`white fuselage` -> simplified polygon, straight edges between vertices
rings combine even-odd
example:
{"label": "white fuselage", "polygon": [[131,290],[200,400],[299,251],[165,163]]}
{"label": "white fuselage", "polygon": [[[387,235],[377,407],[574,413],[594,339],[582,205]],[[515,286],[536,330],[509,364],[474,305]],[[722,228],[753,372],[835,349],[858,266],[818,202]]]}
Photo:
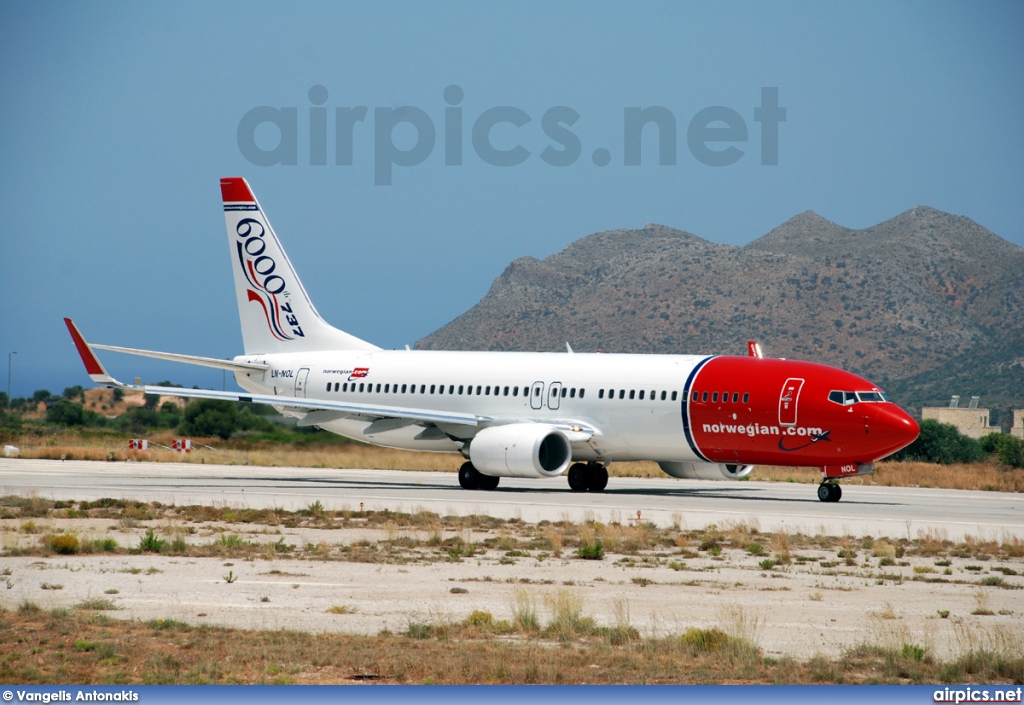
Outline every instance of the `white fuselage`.
{"label": "white fuselage", "polygon": [[[683,389],[689,374],[707,356],[417,351],[382,351],[377,350],[238,356],[235,361],[265,363],[271,368],[265,373],[236,374],[237,383],[248,392],[456,412],[519,422],[578,422],[601,430],[586,443],[572,446],[575,460],[697,460],[685,439],[682,420]],[[453,438],[415,439],[425,429],[417,424],[367,435],[370,421],[346,418],[316,424],[325,429],[367,443],[416,450],[455,451],[463,445],[451,439],[463,437],[465,427],[438,425]],[[607,398],[612,389],[616,398]]]}

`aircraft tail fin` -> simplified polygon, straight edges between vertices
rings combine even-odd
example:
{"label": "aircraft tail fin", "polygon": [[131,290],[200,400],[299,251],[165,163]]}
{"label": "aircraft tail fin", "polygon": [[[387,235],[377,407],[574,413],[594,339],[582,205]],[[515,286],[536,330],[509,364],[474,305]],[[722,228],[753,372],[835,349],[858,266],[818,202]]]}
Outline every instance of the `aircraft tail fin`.
{"label": "aircraft tail fin", "polygon": [[245,354],[267,354],[281,352],[302,352],[336,349],[380,349],[372,344],[331,326],[320,317],[296,273],[267,218],[244,178],[233,177],[220,179]]}

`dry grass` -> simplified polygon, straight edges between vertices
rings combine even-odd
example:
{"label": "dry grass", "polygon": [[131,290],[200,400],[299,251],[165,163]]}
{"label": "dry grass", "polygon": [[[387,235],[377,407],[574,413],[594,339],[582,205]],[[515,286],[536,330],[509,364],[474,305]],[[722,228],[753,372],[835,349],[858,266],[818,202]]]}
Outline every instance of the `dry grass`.
{"label": "dry grass", "polygon": [[[818,657],[805,661],[765,658],[754,644],[729,632],[756,633],[756,619],[741,613],[727,614],[725,628],[690,629],[680,636],[642,637],[630,625],[625,606],[616,626],[585,636],[588,626],[576,601],[567,599],[553,607],[564,628],[543,639],[534,634],[504,635],[508,627],[480,611],[462,623],[419,623],[406,635],[359,636],[332,633],[312,634],[288,631],[247,631],[191,625],[172,619],[145,622],[114,619],[106,615],[76,610],[21,609],[0,614],[0,681],[21,684],[98,683],[138,684],[289,683],[521,684],[824,683],[1013,683],[1024,677],[1020,637],[1003,631],[960,630],[962,655],[945,663],[931,658],[925,649],[906,642],[905,636],[889,628],[880,638],[892,645],[865,645],[833,659]],[[559,637],[570,642],[570,648],[551,648]]]}

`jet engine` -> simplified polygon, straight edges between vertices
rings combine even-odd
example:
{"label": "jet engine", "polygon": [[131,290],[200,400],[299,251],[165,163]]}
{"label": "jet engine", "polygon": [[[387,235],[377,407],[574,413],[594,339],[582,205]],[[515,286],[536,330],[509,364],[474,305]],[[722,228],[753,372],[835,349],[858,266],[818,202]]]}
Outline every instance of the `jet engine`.
{"label": "jet engine", "polygon": [[469,457],[476,469],[483,474],[498,477],[557,477],[566,471],[572,458],[571,444],[564,434],[552,427],[534,423],[517,423],[486,428],[477,433],[470,443]]}
{"label": "jet engine", "polygon": [[722,479],[737,480],[748,476],[753,470],[755,466],[751,465],[725,464],[686,461],[688,462],[660,462],[659,467],[670,476],[682,479],[717,480]]}

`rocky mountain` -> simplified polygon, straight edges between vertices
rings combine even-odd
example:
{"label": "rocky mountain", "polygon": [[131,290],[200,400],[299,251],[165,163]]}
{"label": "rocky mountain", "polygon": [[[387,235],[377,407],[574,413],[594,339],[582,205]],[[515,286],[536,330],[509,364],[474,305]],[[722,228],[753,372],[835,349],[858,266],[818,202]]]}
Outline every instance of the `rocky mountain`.
{"label": "rocky mountain", "polygon": [[417,344],[419,349],[564,350],[568,340],[576,351],[744,354],[747,339],[757,339],[771,356],[813,360],[849,369],[883,385],[906,407],[946,403],[951,394],[982,396],[982,405],[995,409],[1024,406],[1024,251],[967,218],[919,206],[863,231],[845,228],[811,212],[802,213],[743,247],[715,244],[695,235],[652,223],[641,229],[595,233],[542,260],[526,257],[511,262],[478,305]]}

